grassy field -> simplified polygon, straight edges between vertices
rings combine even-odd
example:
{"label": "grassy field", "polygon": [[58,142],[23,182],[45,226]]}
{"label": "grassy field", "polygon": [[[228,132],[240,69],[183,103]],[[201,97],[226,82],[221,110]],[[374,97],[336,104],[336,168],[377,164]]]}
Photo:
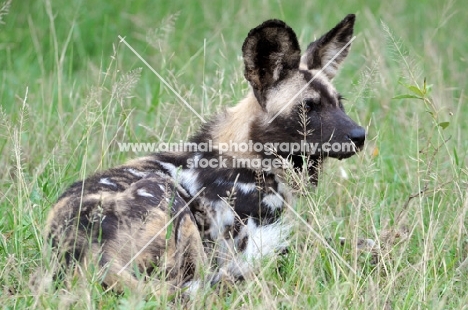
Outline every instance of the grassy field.
{"label": "grassy field", "polygon": [[[462,1],[345,1],[341,3],[322,1],[148,1],[12,1],[8,14],[1,14],[0,35],[0,304],[6,309],[60,308],[145,309],[172,307],[231,309],[468,309],[468,256],[468,156],[467,88],[468,43],[466,36],[468,13]],[[205,118],[226,106],[233,106],[249,90],[242,73],[241,46],[247,32],[267,18],[282,18],[295,29],[303,46],[332,27],[348,13],[357,13],[356,41],[334,85],[346,98],[345,107],[349,114],[368,130],[368,142],[363,152],[345,161],[329,161],[317,187],[299,200],[294,214],[288,214],[296,224],[290,253],[277,260],[266,262],[263,271],[252,281],[240,283],[229,290],[207,290],[190,301],[171,300],[170,296],[156,297],[150,291],[115,293],[105,291],[99,284],[99,271],[90,270],[66,283],[54,283],[41,254],[44,250],[43,230],[48,211],[61,193],[73,182],[97,171],[119,164],[145,153],[119,152],[118,142],[166,142],[184,140],[197,130],[201,122],[138,57],[117,38],[121,35],[140,55]],[[377,263],[374,254],[356,250],[351,244],[359,237],[372,238],[380,243]],[[327,247],[322,238],[337,240],[341,235],[351,241],[342,246]]]}

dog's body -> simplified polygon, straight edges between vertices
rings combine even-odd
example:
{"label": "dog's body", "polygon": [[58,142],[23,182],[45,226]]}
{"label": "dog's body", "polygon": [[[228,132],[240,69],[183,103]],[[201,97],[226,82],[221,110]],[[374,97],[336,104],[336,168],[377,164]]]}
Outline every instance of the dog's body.
{"label": "dog's body", "polygon": [[[243,101],[213,119],[190,142],[212,144],[214,149],[204,151],[154,154],[97,174],[74,184],[61,196],[49,215],[47,233],[67,264],[77,262],[86,265],[92,262],[108,269],[102,282],[108,285],[123,283],[137,285],[137,275],[141,274],[165,280],[178,287],[185,286],[197,287],[202,281],[194,277],[200,266],[209,266],[210,258],[215,258],[215,263],[208,268],[207,282],[214,283],[226,278],[234,280],[249,276],[259,259],[284,250],[287,245],[288,226],[281,217],[286,204],[291,204],[292,194],[285,182],[286,171],[283,166],[255,167],[238,165],[240,159],[246,161],[271,162],[278,158],[289,159],[296,170],[306,170],[312,182],[316,182],[320,162],[325,157],[345,158],[354,154],[364,144],[365,132],[344,113],[339,94],[330,82],[348,52],[354,24],[354,15],[348,15],[342,22],[318,40],[310,44],[302,58],[295,34],[286,24],[277,20],[270,20],[251,30],[243,45],[245,75],[253,90]],[[250,143],[275,145],[282,143],[315,143],[322,147],[325,143],[351,143],[356,147],[351,150],[308,153],[293,152],[276,148],[273,152],[228,150],[220,156],[220,145]],[[197,164],[202,160],[219,165],[202,166]]]}

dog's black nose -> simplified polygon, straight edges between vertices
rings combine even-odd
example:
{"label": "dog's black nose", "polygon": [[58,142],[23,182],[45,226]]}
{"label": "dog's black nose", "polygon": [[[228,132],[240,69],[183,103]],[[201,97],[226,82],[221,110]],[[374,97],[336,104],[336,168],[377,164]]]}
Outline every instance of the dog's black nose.
{"label": "dog's black nose", "polygon": [[349,132],[348,137],[355,145],[356,147],[360,148],[364,145],[365,137],[366,133],[364,128],[360,127],[358,127],[353,129]]}

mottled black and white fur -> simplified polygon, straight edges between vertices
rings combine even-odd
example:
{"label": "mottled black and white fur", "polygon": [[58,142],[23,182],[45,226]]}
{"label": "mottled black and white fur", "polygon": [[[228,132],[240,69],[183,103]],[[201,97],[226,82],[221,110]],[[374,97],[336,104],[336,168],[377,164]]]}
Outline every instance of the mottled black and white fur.
{"label": "mottled black and white fur", "polygon": [[[289,160],[297,171],[307,171],[311,182],[317,182],[317,173],[321,162],[325,157],[344,158],[351,156],[363,146],[366,132],[345,114],[340,96],[331,82],[348,51],[356,16],[349,15],[323,36],[309,45],[302,56],[296,36],[292,29],[280,20],[268,20],[250,31],[242,47],[246,78],[252,89],[241,102],[216,116],[193,137],[191,143],[211,142],[215,149],[209,152],[157,153],[96,174],[73,184],[59,199],[50,212],[47,223],[47,235],[57,256],[65,267],[96,265],[104,269],[103,283],[109,286],[138,285],[143,277],[149,284],[163,280],[179,288],[188,287],[192,292],[205,283],[213,284],[224,279],[232,281],[249,277],[262,257],[270,257],[284,250],[288,246],[289,226],[282,217],[286,203],[292,203],[293,193],[285,181],[286,172],[283,167],[267,169],[239,168],[232,165],[233,158],[250,159],[281,158]],[[262,143],[300,142],[304,140],[317,144],[351,142],[356,146],[353,150],[336,152],[296,153],[277,151],[268,155],[263,152],[225,152],[227,167],[197,168],[187,163],[206,158],[219,158],[219,143],[239,143],[251,141]],[[197,270],[202,267],[205,275],[202,280]]]}

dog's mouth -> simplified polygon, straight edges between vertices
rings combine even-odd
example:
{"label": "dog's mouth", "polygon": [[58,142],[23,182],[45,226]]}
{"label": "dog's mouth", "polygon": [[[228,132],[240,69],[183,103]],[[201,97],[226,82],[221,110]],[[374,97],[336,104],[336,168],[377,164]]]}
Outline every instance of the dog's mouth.
{"label": "dog's mouth", "polygon": [[346,159],[353,156],[353,155],[358,154],[356,153],[360,151],[360,149],[358,149],[354,152],[345,153],[339,154],[335,154],[337,155],[331,154],[326,157],[328,157],[335,158],[339,160]]}
{"label": "dog's mouth", "polygon": [[320,155],[320,157],[324,158],[328,157],[330,158],[334,158],[339,160],[346,159],[355,155],[362,150],[363,146],[359,145],[353,145],[351,149],[344,151],[340,151],[336,152],[332,151],[323,151]]}
{"label": "dog's mouth", "polygon": [[309,166],[317,163],[323,161],[324,158],[332,158],[340,160],[346,159],[353,156],[359,152],[362,148],[356,148],[352,151],[348,152],[341,152],[337,153],[333,152],[323,152],[318,155],[292,154],[288,155],[288,159],[292,162],[295,169],[303,169],[305,162]]}
{"label": "dog's mouth", "polygon": [[316,185],[318,180],[318,175],[320,171],[321,164],[326,157],[333,158],[340,160],[346,159],[358,153],[361,149],[359,146],[352,151],[350,152],[335,153],[331,152],[325,153],[321,153],[319,156],[315,155],[293,154],[288,155],[288,159],[292,164],[294,170],[298,172],[302,172],[307,169],[308,178],[312,184]]}

